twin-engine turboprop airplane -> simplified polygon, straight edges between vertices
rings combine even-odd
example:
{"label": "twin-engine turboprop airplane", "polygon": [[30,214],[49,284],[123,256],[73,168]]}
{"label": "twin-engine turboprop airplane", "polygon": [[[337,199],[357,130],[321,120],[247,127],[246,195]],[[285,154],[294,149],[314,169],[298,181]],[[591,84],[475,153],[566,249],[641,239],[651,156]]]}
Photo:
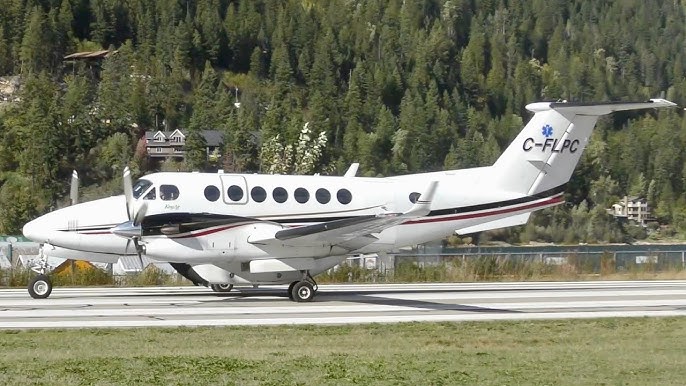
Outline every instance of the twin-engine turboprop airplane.
{"label": "twin-engine turboprop airplane", "polygon": [[317,289],[313,276],[335,266],[352,254],[377,253],[446,237],[456,232],[462,234],[524,224],[532,212],[561,203],[564,188],[581,156],[599,116],[622,110],[673,107],[674,103],[659,98],[644,102],[591,103],[541,102],[526,106],[535,114],[493,166],[381,178],[354,177],[356,166],[342,177],[318,176],[205,173],[156,173],[145,176],[132,184],[129,170],[124,173],[124,195],[82,203],[54,211],[26,224],[23,230],[26,237],[42,244],[43,262],[27,288],[33,298],[47,298],[53,288],[46,273],[45,254],[101,262],[116,262],[120,255],[144,255],[155,260],[169,262],[181,274],[196,284],[211,285],[215,290],[228,289],[235,284],[289,284],[288,294],[291,299],[300,302],[312,301]]}

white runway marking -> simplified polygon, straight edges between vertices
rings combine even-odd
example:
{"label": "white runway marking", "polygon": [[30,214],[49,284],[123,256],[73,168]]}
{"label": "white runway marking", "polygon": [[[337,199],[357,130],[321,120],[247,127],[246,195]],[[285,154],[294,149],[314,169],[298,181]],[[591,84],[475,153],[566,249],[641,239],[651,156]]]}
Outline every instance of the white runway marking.
{"label": "white runway marking", "polygon": [[417,321],[458,321],[665,316],[686,316],[686,281],[614,281],[610,282],[567,282],[434,284],[382,285],[322,285],[313,303],[293,303],[286,298],[285,287],[249,288],[227,294],[216,294],[205,288],[192,287],[98,288],[55,288],[49,299],[33,300],[24,289],[0,290],[0,329],[50,328],[211,326],[240,325],[386,323]]}

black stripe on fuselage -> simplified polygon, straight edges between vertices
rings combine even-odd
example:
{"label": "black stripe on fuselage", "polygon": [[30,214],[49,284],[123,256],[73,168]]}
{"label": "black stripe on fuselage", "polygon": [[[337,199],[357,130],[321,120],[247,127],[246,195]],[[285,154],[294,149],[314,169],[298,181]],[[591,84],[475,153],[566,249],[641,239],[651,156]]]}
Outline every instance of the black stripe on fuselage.
{"label": "black stripe on fuselage", "polygon": [[566,185],[564,185],[530,196],[525,196],[520,198],[491,203],[468,206],[456,208],[436,210],[432,211],[428,214],[428,217],[458,214],[494,209],[510,206],[522,204],[547,198],[554,196],[560,193],[564,192]]}
{"label": "black stripe on fuselage", "polygon": [[[145,235],[161,234],[161,227],[172,224],[181,224],[180,233],[196,231],[216,226],[227,225],[247,221],[255,221],[260,219],[229,215],[206,213],[163,213],[146,216],[142,223],[142,227]],[[562,185],[531,196],[524,196],[519,198],[483,204],[453,208],[433,210],[425,217],[443,216],[488,210],[523,204],[555,196],[561,193],[565,190],[566,185]],[[356,216],[314,217],[263,220],[281,224],[303,224],[317,222],[324,223],[334,221],[343,221],[349,219],[354,222],[356,219],[370,217],[368,215]],[[83,231],[78,228],[69,231]],[[87,230],[94,230],[93,227]],[[111,228],[101,228],[105,230]]]}
{"label": "black stripe on fuselage", "polygon": [[[488,210],[522,204],[552,197],[560,193],[564,192],[566,185],[562,185],[555,188],[530,196],[524,196],[519,198],[483,204],[462,207],[433,210],[425,217],[441,216]],[[304,223],[318,221],[325,222],[342,220],[353,217],[360,217],[358,216],[349,216],[345,217],[317,217],[290,219],[277,219],[272,221],[283,224],[298,223]]]}

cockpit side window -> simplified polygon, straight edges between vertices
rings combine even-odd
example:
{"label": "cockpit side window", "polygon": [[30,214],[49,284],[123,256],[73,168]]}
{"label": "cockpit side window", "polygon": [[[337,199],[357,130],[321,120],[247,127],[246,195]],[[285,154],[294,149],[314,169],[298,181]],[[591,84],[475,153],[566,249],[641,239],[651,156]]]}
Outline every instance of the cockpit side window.
{"label": "cockpit side window", "polygon": [[149,181],[144,179],[138,179],[140,180],[136,181],[132,188],[133,192],[133,195],[134,199],[138,199],[152,184],[153,183]]}
{"label": "cockpit side window", "polygon": [[156,189],[153,187],[144,197],[143,199],[146,200],[155,200],[156,198]]}
{"label": "cockpit side window", "polygon": [[159,187],[161,200],[169,201],[174,200],[176,200],[179,196],[179,189],[174,185],[160,185]]}

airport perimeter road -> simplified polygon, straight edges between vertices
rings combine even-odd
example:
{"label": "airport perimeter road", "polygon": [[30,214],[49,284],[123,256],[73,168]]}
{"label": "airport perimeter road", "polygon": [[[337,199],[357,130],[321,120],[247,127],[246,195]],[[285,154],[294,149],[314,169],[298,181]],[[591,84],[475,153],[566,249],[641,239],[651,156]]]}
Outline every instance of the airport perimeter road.
{"label": "airport perimeter road", "polygon": [[0,329],[109,327],[154,327],[242,325],[384,323],[416,321],[458,321],[660,316],[686,316],[686,281],[617,281],[613,282],[561,282],[449,284],[323,285],[312,303],[295,303],[287,299],[285,287],[246,288],[226,294],[216,294],[203,287],[86,288],[55,288],[49,299],[33,300],[24,289],[0,290]]}

